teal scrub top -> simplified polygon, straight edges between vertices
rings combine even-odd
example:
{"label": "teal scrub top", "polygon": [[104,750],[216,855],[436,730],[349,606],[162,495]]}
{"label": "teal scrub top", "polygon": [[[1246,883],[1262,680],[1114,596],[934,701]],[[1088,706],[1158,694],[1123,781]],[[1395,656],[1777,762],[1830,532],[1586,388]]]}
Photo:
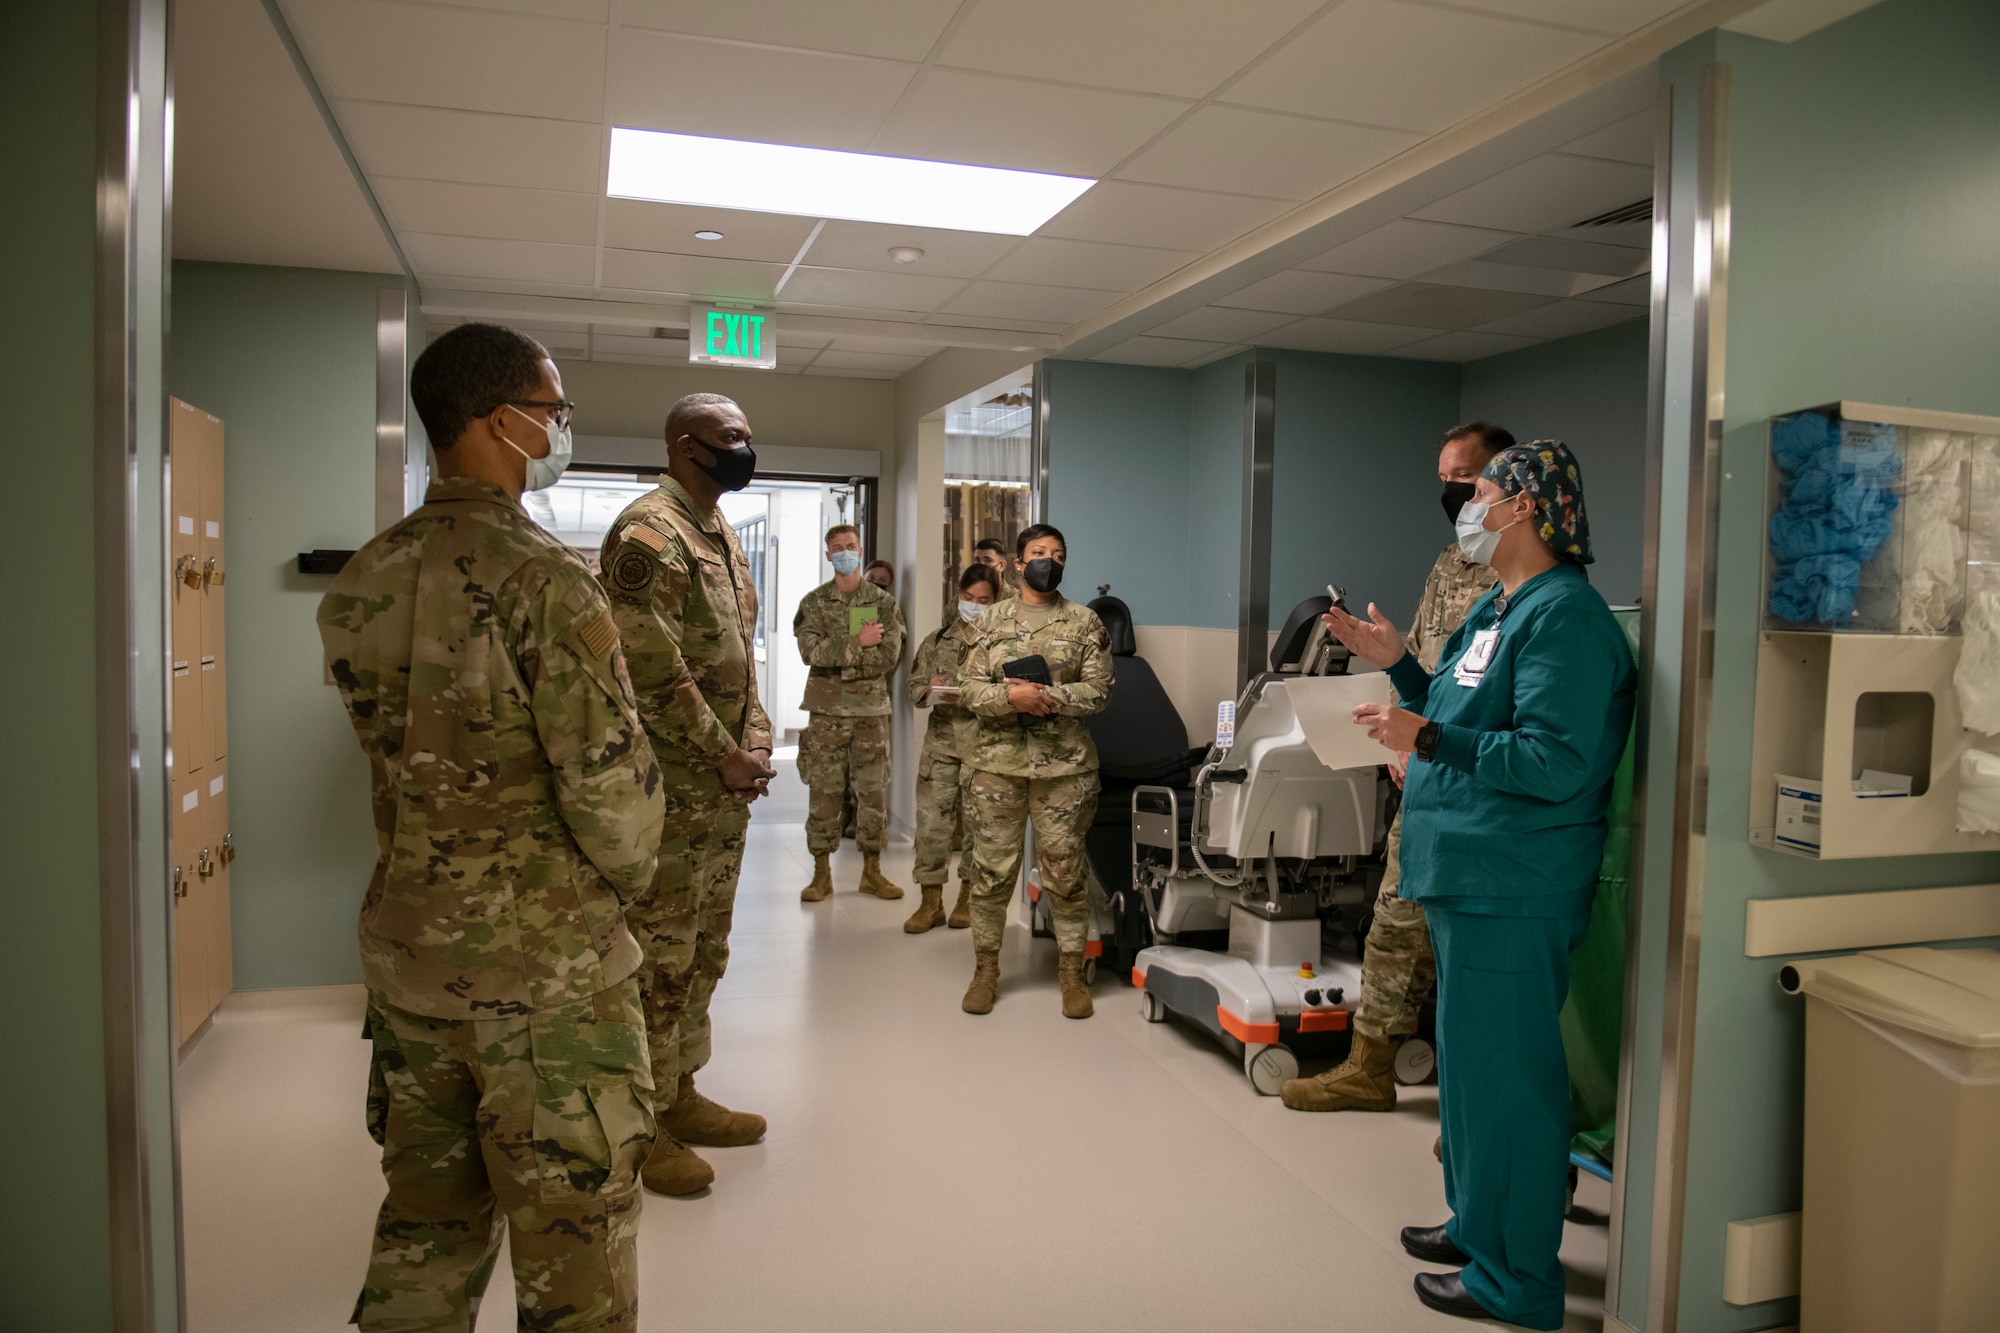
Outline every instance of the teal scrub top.
{"label": "teal scrub top", "polygon": [[[1432,761],[1412,760],[1405,783],[1400,894],[1413,901],[1452,899],[1460,910],[1548,916],[1552,904],[1588,901],[1601,864],[1613,778],[1627,741],[1636,696],[1637,670],[1626,637],[1604,601],[1577,567],[1562,563],[1522,584],[1510,599],[1497,586],[1483,597],[1447,641],[1434,677],[1407,654],[1388,672],[1403,707],[1441,725]],[[1479,632],[1500,627],[1489,664],[1475,684],[1460,683],[1455,672]]]}

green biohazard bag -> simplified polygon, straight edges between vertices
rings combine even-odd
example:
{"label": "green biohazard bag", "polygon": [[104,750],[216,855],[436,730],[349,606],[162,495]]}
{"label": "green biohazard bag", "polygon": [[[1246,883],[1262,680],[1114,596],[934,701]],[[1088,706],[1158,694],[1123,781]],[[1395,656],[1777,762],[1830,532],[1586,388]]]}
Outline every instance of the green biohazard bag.
{"label": "green biohazard bag", "polygon": [[[1588,931],[1570,958],[1570,989],[1560,1016],[1560,1028],[1570,1074],[1573,1152],[1596,1159],[1608,1169],[1612,1160],[1622,1015],[1634,762],[1634,742],[1630,735],[1614,779],[1609,815],[1609,827]],[[1615,612],[1637,658],[1639,627],[1637,610]]]}

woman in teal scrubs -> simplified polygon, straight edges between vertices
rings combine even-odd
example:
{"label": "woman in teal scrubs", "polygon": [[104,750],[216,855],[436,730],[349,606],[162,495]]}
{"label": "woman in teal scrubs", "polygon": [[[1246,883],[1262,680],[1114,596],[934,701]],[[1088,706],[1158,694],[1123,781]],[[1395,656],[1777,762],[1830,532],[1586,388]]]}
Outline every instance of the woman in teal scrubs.
{"label": "woman in teal scrubs", "polygon": [[1638,675],[1624,636],[1582,569],[1592,561],[1579,468],[1563,443],[1541,440],[1496,454],[1458,518],[1459,544],[1467,558],[1492,565],[1500,579],[1447,642],[1434,677],[1405,652],[1401,633],[1371,604],[1367,623],[1335,608],[1327,625],[1357,656],[1388,670],[1402,705],[1363,705],[1354,718],[1390,749],[1412,753],[1403,804],[1403,894],[1424,907],[1436,952],[1440,1094],[1446,1200],[1453,1216],[1442,1227],[1404,1228],[1402,1243],[1416,1257],[1460,1269],[1415,1278],[1420,1300],[1447,1313],[1557,1330],[1564,1321],[1564,1276],[1558,1258],[1565,1204],[1570,1117],[1568,1077],[1557,1017],[1567,993],[1568,954],[1585,931],[1606,833],[1612,779],[1628,735]]}

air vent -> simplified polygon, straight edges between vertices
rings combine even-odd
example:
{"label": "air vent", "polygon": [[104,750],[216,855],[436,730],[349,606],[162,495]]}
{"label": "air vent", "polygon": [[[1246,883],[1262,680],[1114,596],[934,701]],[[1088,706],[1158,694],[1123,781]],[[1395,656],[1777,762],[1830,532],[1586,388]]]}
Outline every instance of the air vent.
{"label": "air vent", "polygon": [[1651,197],[1593,216],[1573,225],[1576,229],[1623,226],[1638,223],[1648,223],[1652,220],[1654,207]]}

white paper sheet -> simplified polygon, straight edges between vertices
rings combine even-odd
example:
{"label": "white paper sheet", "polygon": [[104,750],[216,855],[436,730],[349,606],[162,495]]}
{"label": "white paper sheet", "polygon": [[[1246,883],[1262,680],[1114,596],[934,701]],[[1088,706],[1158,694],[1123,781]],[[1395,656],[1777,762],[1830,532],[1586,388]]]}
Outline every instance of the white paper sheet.
{"label": "white paper sheet", "polygon": [[1393,695],[1387,673],[1371,672],[1359,675],[1287,678],[1286,690],[1304,734],[1317,757],[1332,770],[1365,767],[1392,762],[1394,753],[1368,737],[1367,732],[1352,721],[1352,708],[1364,703],[1388,703]]}

